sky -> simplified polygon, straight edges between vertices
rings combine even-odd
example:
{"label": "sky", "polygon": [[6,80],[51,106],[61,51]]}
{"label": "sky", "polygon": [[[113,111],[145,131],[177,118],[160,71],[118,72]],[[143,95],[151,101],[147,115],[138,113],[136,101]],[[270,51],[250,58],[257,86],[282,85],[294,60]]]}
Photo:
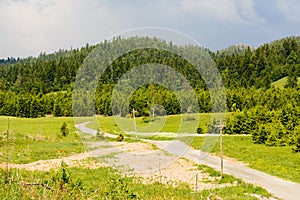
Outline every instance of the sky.
{"label": "sky", "polygon": [[300,35],[300,0],[295,0],[0,0],[0,58],[37,56],[42,52],[51,53],[60,49],[79,48],[88,44],[96,44],[121,32],[136,28],[151,27],[158,27],[170,29],[181,32],[196,40],[198,44],[212,50],[219,50],[238,43],[244,43],[256,47],[262,44],[291,35]]}

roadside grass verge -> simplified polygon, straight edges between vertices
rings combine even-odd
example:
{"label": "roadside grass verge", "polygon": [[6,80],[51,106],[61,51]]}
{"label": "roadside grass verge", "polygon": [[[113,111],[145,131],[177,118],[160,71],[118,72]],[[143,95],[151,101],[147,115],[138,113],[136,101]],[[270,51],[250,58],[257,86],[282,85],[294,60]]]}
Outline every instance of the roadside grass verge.
{"label": "roadside grass verge", "polygon": [[[269,147],[264,145],[256,144],[252,142],[251,136],[240,136],[235,135],[231,136],[223,136],[223,154],[231,158],[234,158],[247,164],[249,164],[249,167],[259,170],[278,177],[292,181],[300,183],[300,153],[292,153],[291,147],[287,146],[283,147]],[[195,137],[191,145],[194,149],[201,149],[205,138]],[[219,155],[219,139],[216,144],[212,150],[212,153]]]}
{"label": "roadside grass verge", "polygon": [[104,167],[93,169],[81,168],[73,167],[71,168],[62,163],[62,167],[57,170],[53,170],[46,172],[19,170],[11,170],[8,175],[5,171],[0,169],[0,174],[2,178],[0,181],[0,197],[4,199],[12,198],[19,199],[192,199],[200,199],[215,198],[243,200],[246,199],[252,200],[257,199],[249,194],[257,194],[266,197],[271,196],[264,189],[239,181],[236,186],[230,186],[197,192],[193,191],[188,185],[183,183],[176,187],[171,185],[166,185],[156,182],[149,184],[143,184],[141,179],[136,177],[130,177],[122,175],[118,172],[110,168]]}

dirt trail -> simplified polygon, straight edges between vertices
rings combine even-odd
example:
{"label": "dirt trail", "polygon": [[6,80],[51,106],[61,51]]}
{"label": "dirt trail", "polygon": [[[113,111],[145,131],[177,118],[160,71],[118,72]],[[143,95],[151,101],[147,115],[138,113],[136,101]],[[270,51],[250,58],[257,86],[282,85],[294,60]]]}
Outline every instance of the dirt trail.
{"label": "dirt trail", "polygon": [[[52,169],[57,169],[61,166],[61,162],[64,161],[69,166],[78,166],[88,168],[97,168],[103,166],[113,166],[123,170],[123,172],[130,176],[141,177],[145,184],[157,182],[164,184],[172,184],[173,186],[177,186],[182,183],[189,184],[191,188],[197,191],[205,189],[212,189],[235,184],[215,184],[217,178],[213,177],[210,177],[207,173],[199,171],[193,162],[185,159],[170,160],[173,162],[170,165],[156,169],[155,164],[158,159],[166,160],[175,158],[171,155],[167,155],[158,149],[153,149],[152,144],[141,142],[130,143],[120,142],[111,142],[108,147],[106,142],[97,142],[92,144],[97,149],[92,151],[58,159],[42,160],[26,164],[9,164],[9,168],[23,169],[31,171],[48,171]],[[146,158],[151,163],[150,167],[153,167],[153,170],[148,170],[144,171],[149,165],[144,161],[140,161]],[[98,158],[98,160],[83,161],[90,157]],[[6,168],[7,163],[1,163],[0,168]],[[124,170],[124,165],[130,166]]]}

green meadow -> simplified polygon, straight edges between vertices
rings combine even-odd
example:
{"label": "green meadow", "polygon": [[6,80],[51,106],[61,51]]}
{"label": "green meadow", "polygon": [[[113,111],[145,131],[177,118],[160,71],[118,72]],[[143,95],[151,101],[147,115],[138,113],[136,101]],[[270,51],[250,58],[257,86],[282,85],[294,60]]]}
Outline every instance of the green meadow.
{"label": "green meadow", "polygon": [[[247,164],[249,164],[249,167],[259,170],[278,177],[300,183],[300,153],[294,153],[290,150],[293,148],[289,146],[279,147],[271,147],[260,144],[254,144],[252,141],[251,136],[238,136],[235,135],[231,136],[223,136],[223,152],[226,157],[234,158]],[[191,145],[194,149],[201,149],[202,145],[205,139],[201,137],[195,137]],[[218,139],[212,151],[213,154],[219,155],[220,148]]]}
{"label": "green meadow", "polygon": [[[16,164],[33,162],[33,161],[64,157],[85,151],[81,142],[80,138],[74,126],[74,122],[73,118],[63,117],[48,117],[31,119],[10,117],[0,117],[0,163],[8,161]],[[68,129],[68,135],[62,138],[60,129],[64,121],[67,125]],[[8,142],[7,141],[7,135],[8,125],[9,127]]]}
{"label": "green meadow", "polygon": [[[217,179],[219,173],[213,169],[200,165],[198,169],[212,177],[216,186],[211,189],[206,189],[196,192],[188,185],[184,183],[180,183],[175,186],[171,184],[162,184],[157,181],[147,184],[143,183],[139,177],[131,177],[121,174],[115,170],[106,167],[102,167],[95,169],[88,169],[84,167],[68,167],[63,162],[61,168],[59,169],[46,172],[19,170],[11,170],[9,176],[5,171],[0,169],[0,176],[4,178],[0,180],[0,197],[6,199],[13,197],[16,199],[98,199],[102,200],[127,199],[150,199],[157,200],[180,199],[216,199],[255,200],[254,194],[269,198],[270,194],[260,187],[245,183],[241,180],[225,174],[222,180]],[[92,164],[93,159],[84,160],[87,165]],[[229,184],[225,187],[217,187],[218,184]],[[206,180],[199,180],[200,186],[202,181],[206,182]]]}
{"label": "green meadow", "polygon": [[[227,114],[219,113],[213,113],[215,114],[207,113],[202,113],[198,114],[192,114],[172,115],[153,117],[155,118],[149,117],[145,118],[141,117],[136,118],[136,128],[137,132],[143,133],[160,132],[169,133],[167,132],[176,133],[196,133],[196,129],[199,127],[203,129],[203,133],[206,133],[209,125],[213,119],[219,120],[220,119],[231,116],[231,113],[225,113]],[[97,120],[92,120],[91,123],[87,124],[87,127],[97,130],[96,129],[100,128],[104,132],[117,134],[127,132],[135,132],[134,119],[130,118],[115,116],[98,116]]]}

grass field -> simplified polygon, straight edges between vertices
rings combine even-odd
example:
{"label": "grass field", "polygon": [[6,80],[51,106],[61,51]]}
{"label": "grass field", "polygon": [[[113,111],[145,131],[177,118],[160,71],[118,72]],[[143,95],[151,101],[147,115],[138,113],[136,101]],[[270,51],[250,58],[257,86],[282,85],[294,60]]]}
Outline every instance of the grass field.
{"label": "grass field", "polygon": [[[49,117],[33,119],[29,119],[9,117],[0,117],[0,163],[8,161],[11,163],[27,163],[39,160],[64,157],[76,153],[83,152],[84,148],[78,135],[75,131],[74,122],[73,118],[68,118],[64,117],[60,118]],[[64,121],[66,123],[69,130],[67,137],[61,137],[60,129]],[[10,125],[8,138],[9,138],[7,146],[6,143],[8,124]]]}
{"label": "grass field", "polygon": [[[284,87],[287,83],[288,77],[284,77],[284,78],[278,80],[270,84],[276,88],[284,88]],[[298,77],[297,80],[298,85],[300,85],[300,77]]]}
{"label": "grass field", "polygon": [[[96,169],[76,168],[71,168],[64,165],[58,170],[52,170],[49,172],[45,172],[18,170],[12,170],[8,176],[5,171],[0,169],[0,176],[5,178],[0,180],[0,195],[1,199],[10,199],[13,197],[16,199],[113,199],[151,199],[155,200],[164,199],[206,199],[210,196],[210,199],[215,199],[256,200],[251,194],[257,194],[266,197],[271,195],[260,187],[253,186],[233,177],[226,175],[224,179],[219,180],[216,182],[232,184],[225,187],[195,192],[186,184],[182,183],[175,187],[170,184],[165,185],[158,182],[157,181],[146,185],[139,178],[124,176],[113,169],[101,167]],[[209,173],[211,177],[219,176],[218,172],[210,168],[203,166],[199,166],[199,170]],[[88,160],[87,163],[92,162],[92,160]]]}
{"label": "grass field", "polygon": [[[59,118],[49,117],[34,119],[27,119],[10,117],[10,128],[8,146],[8,155],[7,157],[6,136],[8,121],[8,117],[0,117],[0,163],[8,161],[12,163],[27,163],[39,160],[64,157],[70,155],[81,152],[85,150],[84,146],[75,131],[74,122],[74,118]],[[246,163],[251,167],[291,181],[300,182],[300,153],[292,153],[291,147],[270,147],[263,145],[253,144],[250,136],[224,136],[223,144],[224,154],[229,157],[235,158]],[[117,133],[122,132],[115,122],[113,117],[99,117],[100,126],[105,131],[111,133]],[[179,116],[168,116],[165,125],[161,131],[171,131],[177,128]],[[63,122],[67,123],[70,130],[69,134],[66,138],[59,137],[60,132],[60,128]],[[192,146],[197,149],[201,148],[204,138],[200,137],[196,137],[193,141]],[[202,121],[203,128],[207,125],[210,119],[208,114],[203,114]],[[137,118],[137,123],[140,127],[145,125],[141,118]],[[212,152],[218,153],[219,147],[218,141]],[[93,123],[89,124],[92,128],[97,127],[96,119]],[[86,121],[86,119],[79,119],[82,121]],[[126,120],[132,120],[130,118]]]}
{"label": "grass field", "polygon": [[[300,153],[292,153],[291,147],[269,147],[264,145],[254,144],[251,139],[251,136],[223,136],[223,151],[226,156],[242,161],[249,164],[249,167],[263,171],[269,174],[273,175],[289,180],[300,183]],[[205,138],[198,138],[194,138],[194,139],[191,145],[196,149],[200,149]],[[213,149],[213,153],[219,154],[219,140]]]}
{"label": "grass field", "polygon": [[[174,115],[170,115],[163,117],[148,118],[146,122],[142,117],[136,118],[137,132],[143,133],[150,132],[162,132],[185,133],[196,133],[196,129],[200,126],[203,130],[203,132],[206,132],[212,118],[219,120],[223,116],[225,116],[225,114],[221,113],[212,114],[208,113],[202,113],[200,114],[192,114]],[[108,133],[113,133],[115,134],[127,132],[135,132],[133,118],[115,117],[109,117],[101,116],[97,117],[98,121],[94,120],[90,123],[87,126],[93,129],[96,129],[100,127],[101,130]],[[232,115],[230,113],[226,113],[226,115],[226,117],[230,117]]]}

